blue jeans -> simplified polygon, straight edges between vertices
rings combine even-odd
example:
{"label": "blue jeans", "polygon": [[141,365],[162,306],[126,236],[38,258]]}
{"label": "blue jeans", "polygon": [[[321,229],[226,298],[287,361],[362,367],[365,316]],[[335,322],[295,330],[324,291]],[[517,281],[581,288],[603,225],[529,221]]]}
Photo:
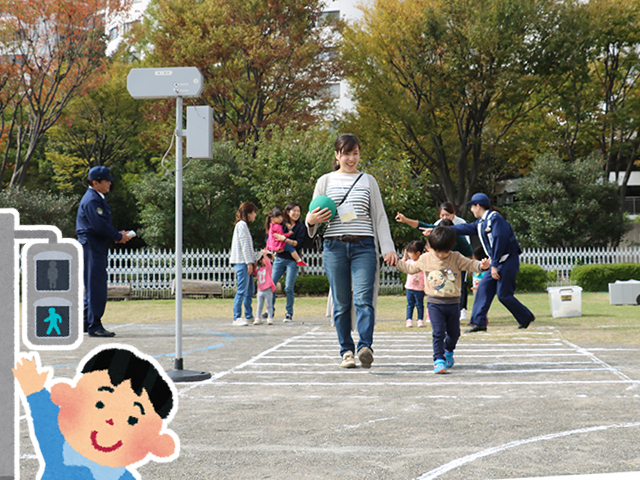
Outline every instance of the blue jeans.
{"label": "blue jeans", "polygon": [[434,362],[438,359],[445,359],[444,351],[453,352],[460,336],[460,304],[440,304],[428,303],[427,307],[429,314],[432,327],[432,334],[433,356]]}
{"label": "blue jeans", "polygon": [[234,266],[236,274],[237,287],[237,291],[234,298],[233,311],[234,320],[242,318],[242,306],[244,303],[245,318],[249,319],[253,318],[252,307],[252,301],[254,286],[253,277],[248,274],[248,264],[235,264]]}
{"label": "blue jeans", "polygon": [[[286,313],[293,317],[294,293],[295,280],[298,274],[299,268],[296,264],[296,260],[276,257],[272,270],[272,278],[275,285],[278,282],[286,270],[286,278],[284,290],[286,297]],[[273,304],[275,308],[276,293],[273,291]]]}
{"label": "blue jeans", "polygon": [[351,307],[354,303],[357,320],[357,329],[359,334],[358,351],[364,347],[371,348],[375,321],[375,311],[373,305],[373,296],[378,258],[373,237],[369,237],[362,241],[346,243],[332,239],[326,239],[324,243],[323,260],[331,288],[334,306],[333,317],[341,349],[341,356],[348,351],[356,353],[354,343],[351,334]]}
{"label": "blue jeans", "polygon": [[425,292],[421,290],[415,290],[407,289],[406,292],[407,304],[406,319],[412,319],[414,307],[417,309],[418,320],[424,320],[424,302]]}

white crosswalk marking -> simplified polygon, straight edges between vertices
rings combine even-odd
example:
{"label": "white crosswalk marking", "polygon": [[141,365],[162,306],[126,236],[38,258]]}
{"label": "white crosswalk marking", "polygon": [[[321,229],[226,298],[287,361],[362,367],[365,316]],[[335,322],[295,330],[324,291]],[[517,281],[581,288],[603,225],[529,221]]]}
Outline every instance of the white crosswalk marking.
{"label": "white crosswalk marking", "polygon": [[[398,333],[381,333],[374,336],[374,364],[372,370],[358,369],[347,372],[340,368],[339,348],[335,333],[316,328],[304,334],[289,339],[229,371],[214,376],[212,382],[219,381],[224,377],[223,384],[236,383],[275,385],[364,385],[368,384],[427,385],[441,385],[431,374],[433,355],[430,334]],[[474,341],[459,343],[455,351],[456,364],[447,378],[448,383],[473,384],[505,384],[602,383],[635,382],[627,376],[598,358],[594,353],[564,340],[552,330],[542,335],[523,335],[516,340],[503,343]],[[580,372],[582,380],[572,380],[572,373]],[[527,374],[526,379],[519,378],[520,374]]]}

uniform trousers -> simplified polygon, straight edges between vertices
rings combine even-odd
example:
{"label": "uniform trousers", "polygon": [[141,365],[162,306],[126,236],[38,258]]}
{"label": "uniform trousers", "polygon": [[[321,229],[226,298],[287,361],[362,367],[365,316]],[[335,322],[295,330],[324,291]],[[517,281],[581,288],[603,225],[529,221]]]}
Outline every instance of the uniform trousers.
{"label": "uniform trousers", "polygon": [[498,265],[498,272],[500,279],[496,280],[492,277],[491,272],[487,271],[480,282],[476,291],[472,313],[471,324],[482,326],[487,326],[487,314],[494,298],[497,294],[499,300],[510,312],[516,319],[521,324],[528,322],[533,315],[531,311],[518,300],[514,296],[516,285],[516,276],[519,269],[519,256],[516,254],[510,254],[506,260]]}

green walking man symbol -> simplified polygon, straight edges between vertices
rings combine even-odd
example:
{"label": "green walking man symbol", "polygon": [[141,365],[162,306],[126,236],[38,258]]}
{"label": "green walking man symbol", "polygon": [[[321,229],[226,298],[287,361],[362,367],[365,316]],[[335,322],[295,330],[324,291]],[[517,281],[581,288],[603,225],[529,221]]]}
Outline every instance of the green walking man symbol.
{"label": "green walking man symbol", "polygon": [[54,328],[58,335],[62,335],[58,326],[58,323],[62,323],[62,317],[56,313],[55,308],[51,307],[49,310],[49,316],[43,320],[45,322],[49,322],[49,326],[46,335],[50,335]]}

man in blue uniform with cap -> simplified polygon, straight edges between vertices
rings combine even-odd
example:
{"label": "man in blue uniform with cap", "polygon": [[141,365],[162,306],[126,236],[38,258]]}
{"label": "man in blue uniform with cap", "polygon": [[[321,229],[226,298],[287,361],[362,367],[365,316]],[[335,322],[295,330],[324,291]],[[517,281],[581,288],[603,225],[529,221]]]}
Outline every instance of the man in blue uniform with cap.
{"label": "man in blue uniform with cap", "polygon": [[108,246],[112,240],[118,243],[126,243],[130,238],[124,230],[119,232],[112,226],[110,206],[105,199],[105,194],[109,192],[113,180],[108,167],[97,166],[90,169],[88,176],[89,186],[79,205],[76,223],[76,231],[79,243],[83,245],[84,259],[84,329],[92,337],[112,337],[116,334],[104,329],[101,320],[105,310],[107,298],[107,274]]}
{"label": "man in blue uniform with cap", "polygon": [[526,329],[535,319],[534,314],[514,296],[516,284],[516,276],[519,269],[519,256],[521,248],[509,223],[496,211],[491,209],[489,197],[483,193],[475,193],[467,204],[477,220],[472,223],[461,224],[452,226],[458,235],[477,235],[486,253],[491,260],[490,274],[485,274],[476,291],[471,320],[472,328],[466,332],[487,331],[487,314],[496,293],[501,303],[508,309],[518,322],[520,329]]}

